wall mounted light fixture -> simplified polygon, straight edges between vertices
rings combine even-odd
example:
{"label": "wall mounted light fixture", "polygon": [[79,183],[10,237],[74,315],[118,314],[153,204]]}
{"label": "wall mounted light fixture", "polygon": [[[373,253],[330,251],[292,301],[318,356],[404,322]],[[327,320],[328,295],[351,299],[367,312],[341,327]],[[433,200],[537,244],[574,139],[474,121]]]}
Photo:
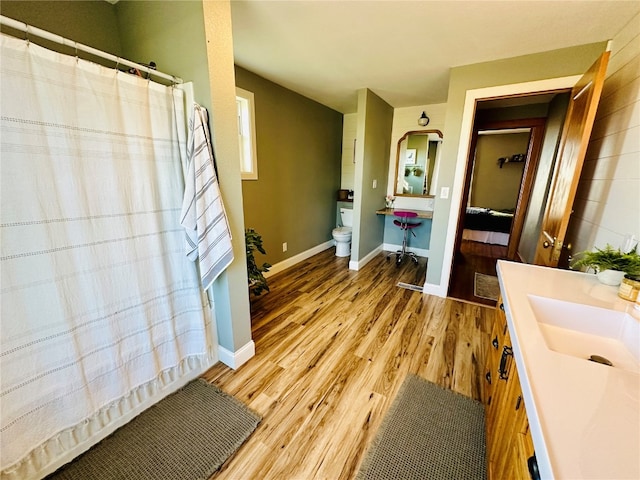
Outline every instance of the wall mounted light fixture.
{"label": "wall mounted light fixture", "polygon": [[423,127],[428,125],[430,120],[429,118],[424,111],[423,111],[421,115],[418,120],[418,124]]}

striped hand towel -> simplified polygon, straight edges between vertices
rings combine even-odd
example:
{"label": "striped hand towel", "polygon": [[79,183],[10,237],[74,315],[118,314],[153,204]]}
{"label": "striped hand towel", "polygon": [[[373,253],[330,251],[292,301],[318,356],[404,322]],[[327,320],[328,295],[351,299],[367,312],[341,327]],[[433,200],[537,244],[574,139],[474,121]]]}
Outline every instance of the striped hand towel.
{"label": "striped hand towel", "polygon": [[233,255],[230,230],[220,191],[215,169],[213,152],[208,129],[208,115],[206,109],[195,103],[189,127],[190,138],[188,150],[188,167],[180,222],[186,231],[187,257],[193,261],[199,259],[200,276],[203,288],[207,289],[220,274],[233,260]]}

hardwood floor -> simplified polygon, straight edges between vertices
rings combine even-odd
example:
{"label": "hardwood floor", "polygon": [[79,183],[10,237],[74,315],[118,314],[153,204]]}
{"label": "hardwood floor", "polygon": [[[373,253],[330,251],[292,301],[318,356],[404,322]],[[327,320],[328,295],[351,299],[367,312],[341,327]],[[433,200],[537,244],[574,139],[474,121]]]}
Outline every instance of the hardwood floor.
{"label": "hardwood floor", "polygon": [[[401,282],[408,285],[418,286],[421,290],[426,280],[426,274],[428,259],[424,257],[417,257],[418,263],[414,264],[410,259],[405,258],[402,265],[397,278],[397,283]],[[392,255],[389,260],[393,263],[396,257]]]}
{"label": "hardwood floor", "polygon": [[382,253],[357,272],[348,269],[348,259],[335,257],[331,248],[269,279],[271,292],[252,299],[252,329],[257,355],[235,372],[219,363],[202,376],[264,416],[263,420],[251,437],[212,479],[353,479],[367,449],[407,373],[411,372],[467,396],[480,399],[484,382],[482,370],[487,349],[493,312],[489,308],[431,296],[396,286],[399,279],[415,266],[408,262],[398,268]]}
{"label": "hardwood floor", "polygon": [[463,240],[459,251],[455,253],[451,277],[450,288],[448,293],[449,297],[465,301],[478,303],[493,307],[495,307],[496,302],[491,300],[480,297],[474,296],[474,282],[475,272],[489,275],[496,276],[496,263],[498,259],[506,258],[507,252],[507,246],[485,244],[471,241]]}

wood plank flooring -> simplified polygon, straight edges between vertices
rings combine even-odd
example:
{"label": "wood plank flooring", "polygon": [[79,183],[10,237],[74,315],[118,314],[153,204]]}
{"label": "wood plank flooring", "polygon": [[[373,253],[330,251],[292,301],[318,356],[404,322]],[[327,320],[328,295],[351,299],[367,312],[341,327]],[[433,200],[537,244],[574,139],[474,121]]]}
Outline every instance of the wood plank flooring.
{"label": "wood plank flooring", "polygon": [[[398,274],[397,281],[410,285],[418,286],[422,288],[426,280],[426,274],[428,259],[424,257],[417,257],[418,263],[414,264],[410,259],[406,258],[403,260],[403,264]],[[395,259],[395,254],[389,258],[392,263]]]}
{"label": "wood plank flooring", "polygon": [[212,479],[354,479],[366,451],[407,373],[411,372],[462,394],[478,399],[482,399],[483,379],[482,370],[489,340],[493,311],[484,307],[431,296],[396,286],[399,279],[412,275],[415,265],[406,261],[399,269],[382,253],[357,272],[348,269],[348,259],[335,257],[331,248],[269,279],[271,292],[252,299],[252,329],[257,355],[235,372],[219,363],[202,376],[242,401],[263,416],[263,421],[245,444]]}

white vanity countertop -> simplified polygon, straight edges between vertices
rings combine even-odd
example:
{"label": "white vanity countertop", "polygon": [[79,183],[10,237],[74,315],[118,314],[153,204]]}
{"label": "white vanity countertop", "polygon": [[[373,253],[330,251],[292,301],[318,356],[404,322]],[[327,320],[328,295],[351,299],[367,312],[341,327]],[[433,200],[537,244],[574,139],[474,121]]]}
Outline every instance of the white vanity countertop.
{"label": "white vanity countertop", "polygon": [[640,479],[640,372],[606,366],[548,349],[528,298],[532,295],[630,313],[640,325],[640,318],[631,303],[617,297],[617,288],[600,284],[594,275],[504,261],[498,261],[498,274],[503,301],[539,468],[542,478],[571,479]]}

